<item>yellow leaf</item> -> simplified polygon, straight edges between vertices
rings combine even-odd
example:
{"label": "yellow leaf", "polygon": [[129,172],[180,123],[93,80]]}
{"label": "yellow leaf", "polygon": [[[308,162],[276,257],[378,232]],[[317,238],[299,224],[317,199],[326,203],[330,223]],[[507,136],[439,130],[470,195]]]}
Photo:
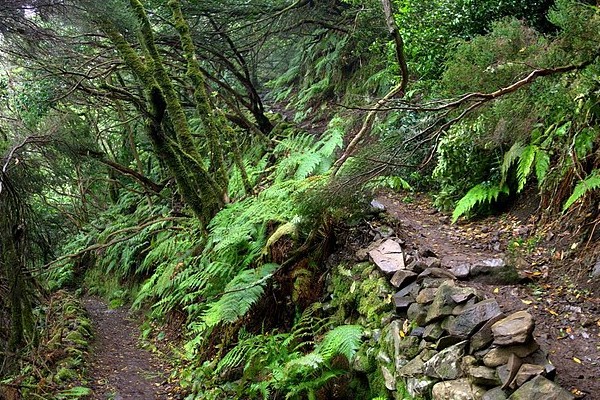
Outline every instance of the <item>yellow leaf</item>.
{"label": "yellow leaf", "polygon": [[498,294],[499,293],[499,289],[497,286],[493,291],[494,294]]}
{"label": "yellow leaf", "polygon": [[522,302],[523,303],[527,305],[529,305],[533,303],[533,301],[529,300],[521,300]]}
{"label": "yellow leaf", "polygon": [[573,357],[573,361],[579,364],[582,364],[582,361],[576,357]]}

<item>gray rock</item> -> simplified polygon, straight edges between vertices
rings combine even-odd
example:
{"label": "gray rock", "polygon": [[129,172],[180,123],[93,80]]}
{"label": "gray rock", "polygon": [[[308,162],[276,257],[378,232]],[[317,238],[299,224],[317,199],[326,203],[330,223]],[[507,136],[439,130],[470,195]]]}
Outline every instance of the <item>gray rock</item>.
{"label": "gray rock", "polygon": [[483,366],[476,366],[470,368],[467,373],[472,383],[482,386],[492,387],[501,385],[501,381],[495,369]]}
{"label": "gray rock", "polygon": [[423,260],[424,262],[427,266],[427,268],[440,268],[441,266],[440,260],[436,257],[428,257]]}
{"label": "gray rock", "polygon": [[521,344],[527,342],[531,337],[534,327],[534,321],[532,316],[526,311],[519,311],[493,324],[491,328],[494,338],[493,343],[499,345],[508,345]]}
{"label": "gray rock", "polygon": [[541,376],[538,376],[523,385],[510,396],[508,400],[572,400],[575,398],[571,393],[549,380]]}
{"label": "gray rock", "polygon": [[425,349],[418,355],[403,366],[397,371],[398,375],[403,377],[418,376],[423,375],[424,366],[425,362],[429,360],[436,352],[430,349]]}
{"label": "gray rock", "polygon": [[433,342],[437,341],[443,334],[444,332],[439,323],[434,323],[426,326],[423,334],[423,338],[428,341]]}
{"label": "gray rock", "polygon": [[416,298],[417,303],[422,304],[427,304],[432,302],[435,298],[435,296],[437,292],[437,288],[428,288],[426,289],[422,289],[418,294]]}
{"label": "gray rock", "polygon": [[497,387],[492,389],[491,389],[484,393],[482,398],[480,399],[483,400],[507,400],[507,395],[501,388]]}
{"label": "gray rock", "polygon": [[507,363],[511,354],[513,354],[520,358],[526,357],[534,352],[539,348],[539,344],[534,341],[532,341],[526,344],[513,346],[501,347],[495,347],[485,354],[483,361],[484,365],[493,368]]}
{"label": "gray rock", "polygon": [[464,261],[456,261],[452,260],[448,262],[442,262],[442,267],[446,267],[457,279],[463,280],[469,277],[470,275],[471,263]]}
{"label": "gray rock", "polygon": [[424,288],[438,288],[443,284],[450,281],[455,281],[452,279],[445,278],[429,277],[425,277],[420,283],[421,287]]}
{"label": "gray rock", "polygon": [[452,281],[447,281],[441,285],[438,289],[434,299],[429,307],[425,323],[428,323],[440,319],[452,314],[452,310],[457,304],[452,300],[451,296],[457,293],[459,288],[456,287]]}
{"label": "gray rock", "polygon": [[369,255],[373,261],[385,275],[391,275],[400,270],[405,269],[404,256],[400,244],[391,239],[387,239],[380,245],[376,248],[368,252]]}
{"label": "gray rock", "polygon": [[459,304],[453,308],[452,313],[452,315],[457,316],[461,315],[466,309],[472,306],[477,302],[475,298],[472,298],[466,302]]}
{"label": "gray rock", "polygon": [[396,308],[396,311],[399,313],[407,311],[408,307],[415,301],[414,298],[410,297],[411,296],[399,297],[396,293],[393,297],[393,301]]}
{"label": "gray rock", "polygon": [[471,336],[470,343],[470,348],[469,352],[471,354],[488,346],[493,342],[493,336],[491,328],[494,323],[504,318],[504,314],[500,314],[497,316],[492,318],[488,321],[476,332]]}
{"label": "gray rock", "polygon": [[423,328],[425,327],[416,326],[411,330],[410,335],[413,336],[420,338],[422,338],[425,329]]}
{"label": "gray rock", "polygon": [[522,364],[514,380],[516,387],[520,387],[526,382],[535,377],[541,375],[545,372],[545,368],[542,366],[534,364]]}
{"label": "gray rock", "polygon": [[479,296],[476,289],[472,288],[463,288],[465,289],[460,292],[452,295],[451,297],[454,302],[458,304],[461,304],[475,297],[478,301],[480,296]]}
{"label": "gray rock", "polygon": [[432,400],[469,400],[480,399],[487,389],[471,384],[467,378],[436,383],[433,387],[432,392]]}
{"label": "gray rock", "polygon": [[410,377],[406,378],[406,389],[411,397],[424,397],[429,394],[432,388],[436,381],[428,377],[424,376],[418,377]]}
{"label": "gray rock", "polygon": [[383,204],[379,201],[377,199],[373,199],[370,203],[370,211],[373,213],[380,213],[385,212],[386,208],[384,204]]}
{"label": "gray rock", "polygon": [[411,296],[415,298],[416,298],[421,288],[420,287],[417,283],[412,283],[395,293],[400,297]]}
{"label": "gray rock", "polygon": [[435,378],[446,380],[456,379],[462,376],[460,361],[464,353],[467,341],[463,341],[443,350],[435,355],[425,363],[424,368],[425,375]]}
{"label": "gray rock", "polygon": [[451,335],[466,338],[470,336],[479,328],[491,319],[496,317],[502,314],[500,307],[495,299],[488,299],[475,304],[465,309],[462,314],[458,315],[448,330]]}
{"label": "gray rock", "polygon": [[490,274],[495,272],[507,266],[503,259],[497,258],[492,259],[488,259],[477,262],[471,265],[470,272],[471,275]]}
{"label": "gray rock", "polygon": [[417,273],[407,270],[397,270],[394,274],[390,280],[390,282],[394,287],[399,288],[403,288],[416,279]]}
{"label": "gray rock", "polygon": [[427,309],[424,305],[417,303],[412,303],[409,307],[407,311],[407,315],[408,319],[416,323],[417,326],[425,326],[425,321],[427,314]]}

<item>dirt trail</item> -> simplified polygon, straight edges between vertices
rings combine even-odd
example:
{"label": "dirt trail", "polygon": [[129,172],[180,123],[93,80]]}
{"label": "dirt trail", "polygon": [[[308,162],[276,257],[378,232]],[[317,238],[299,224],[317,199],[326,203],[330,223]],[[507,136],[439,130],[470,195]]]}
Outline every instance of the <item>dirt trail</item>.
{"label": "dirt trail", "polygon": [[[557,368],[557,382],[580,398],[600,400],[600,295],[587,278],[577,280],[574,271],[583,269],[575,260],[555,260],[552,244],[529,235],[534,231],[530,218],[537,205],[526,204],[502,216],[490,217],[469,223],[451,224],[450,218],[435,211],[429,199],[424,196],[416,195],[409,198],[397,195],[383,195],[377,199],[385,206],[388,215],[398,222],[397,233],[408,245],[418,249],[428,248],[447,264],[453,260],[471,262],[488,258],[502,257],[517,268],[519,274],[523,279],[522,283],[502,284],[489,279],[482,281],[471,281],[470,285],[478,288],[489,298],[495,298],[505,313],[526,309],[534,316],[536,323],[534,334],[539,344],[548,352],[550,360]],[[555,236],[561,236],[560,232],[555,232]]]}
{"label": "dirt trail", "polygon": [[167,366],[151,353],[138,347],[139,330],[136,323],[131,318],[126,308],[110,310],[102,300],[92,297],[84,298],[84,305],[89,314],[94,326],[95,339],[92,348],[92,354],[89,364],[88,376],[90,381],[89,386],[93,391],[91,399],[96,400],[137,400],[170,399],[174,398],[169,394],[171,388],[166,381],[168,370]]}

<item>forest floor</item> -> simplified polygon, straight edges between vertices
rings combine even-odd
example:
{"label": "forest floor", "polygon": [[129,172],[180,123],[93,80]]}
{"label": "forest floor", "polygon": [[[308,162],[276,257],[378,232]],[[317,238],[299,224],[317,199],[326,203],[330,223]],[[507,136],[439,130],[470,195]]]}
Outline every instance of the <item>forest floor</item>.
{"label": "forest floor", "polygon": [[[546,229],[535,226],[536,204],[518,204],[503,215],[484,218],[475,221],[451,224],[449,217],[437,212],[427,196],[411,194],[386,194],[377,199],[385,206],[388,216],[386,223],[393,224],[397,235],[406,242],[407,247],[431,249],[445,264],[455,262],[470,262],[492,258],[502,258],[510,265],[514,265],[520,278],[513,282],[500,283],[491,276],[471,280],[471,284],[483,292],[487,297],[496,299],[505,313],[526,309],[534,316],[536,323],[534,335],[557,369],[557,382],[579,398],[600,400],[600,276],[591,279],[589,268],[577,254],[585,253],[584,243],[580,252],[573,252],[570,232],[555,232],[561,228],[556,226]],[[599,257],[594,242],[587,244],[588,250],[592,250],[592,257]]]}
{"label": "forest floor", "polygon": [[103,300],[93,297],[86,297],[83,302],[93,324],[95,339],[92,346],[91,358],[88,362],[89,368],[88,374],[89,386],[94,391],[90,399],[97,400],[131,400],[172,399],[171,393],[173,389],[172,385],[168,383],[169,364],[150,352],[139,347],[139,325],[131,316],[127,308],[109,309]]}

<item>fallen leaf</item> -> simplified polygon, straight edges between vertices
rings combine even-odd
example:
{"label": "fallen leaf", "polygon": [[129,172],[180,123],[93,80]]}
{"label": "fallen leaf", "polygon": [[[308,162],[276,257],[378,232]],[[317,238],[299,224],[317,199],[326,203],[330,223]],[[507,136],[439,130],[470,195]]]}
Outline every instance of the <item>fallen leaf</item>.
{"label": "fallen leaf", "polygon": [[582,362],[579,358],[575,357],[573,357],[573,361],[579,364],[582,364]]}
{"label": "fallen leaf", "polygon": [[[497,286],[493,291],[494,294],[498,294],[499,293],[499,289]],[[600,322],[599,320],[599,324],[600,326]]]}
{"label": "fallen leaf", "polygon": [[529,300],[521,300],[521,302],[527,305],[529,305],[533,303],[533,301]]}

